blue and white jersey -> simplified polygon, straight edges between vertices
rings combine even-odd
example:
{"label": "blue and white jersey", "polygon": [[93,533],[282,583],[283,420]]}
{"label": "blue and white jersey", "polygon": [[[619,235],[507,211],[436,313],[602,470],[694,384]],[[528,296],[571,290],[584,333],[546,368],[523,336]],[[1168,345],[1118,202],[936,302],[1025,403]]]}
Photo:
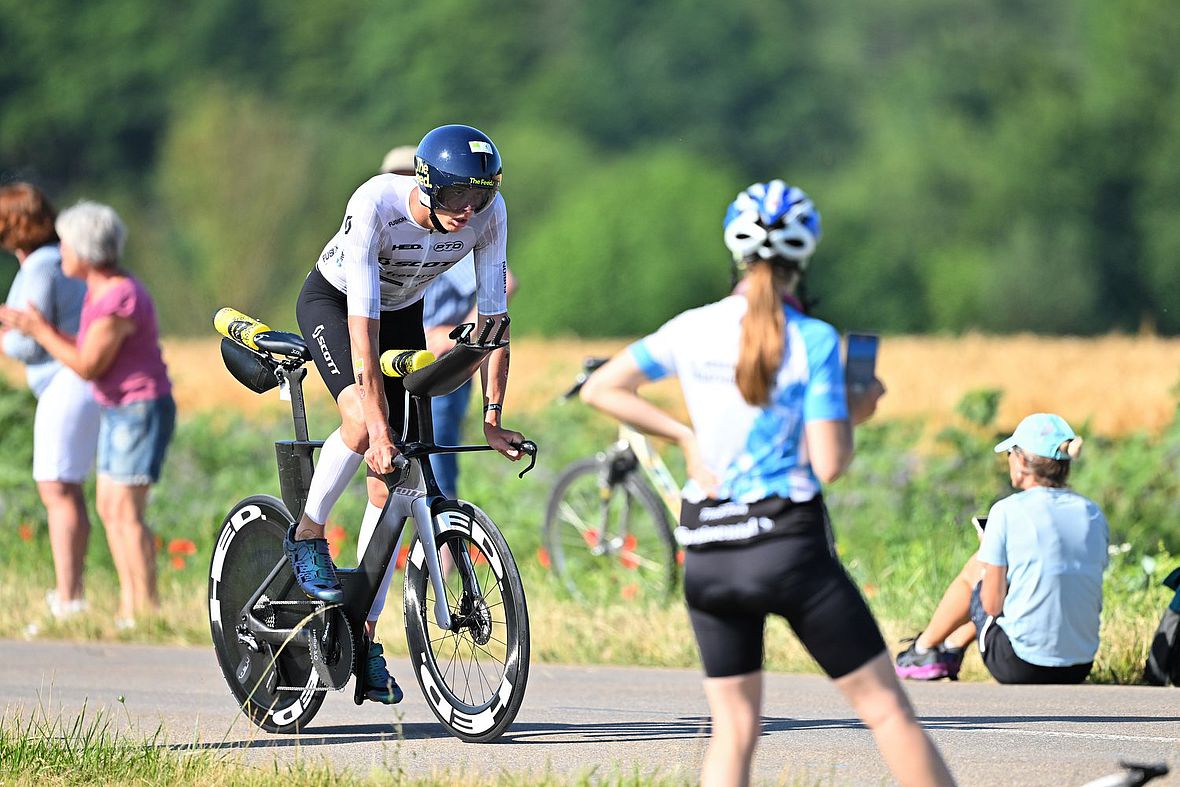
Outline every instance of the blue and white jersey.
{"label": "blue and white jersey", "polygon": [[506,209],[502,196],[497,194],[489,208],[473,216],[461,230],[447,234],[420,225],[411,217],[410,202],[417,184],[414,177],[382,173],[363,183],[350,198],[342,226],[324,248],[316,267],[333,287],[346,294],[348,314],[378,319],[380,311],[394,311],[419,301],[430,282],[469,254],[473,255],[480,314],[506,313]]}
{"label": "blue and white jersey", "polygon": [[[786,331],[783,361],[765,407],[754,407],[744,401],[735,381],[742,319],[747,309],[747,299],[739,294],[676,316],[651,335],[631,345],[629,350],[646,376],[653,380],[677,375],[705,462],[722,483],[718,495],[749,504],[773,495],[804,503],[820,493],[820,484],[810,466],[804,434],[805,423],[821,420],[844,420],[848,415],[839,337],[834,327],[785,305]],[[698,501],[705,495],[691,479],[682,492],[687,500]]]}

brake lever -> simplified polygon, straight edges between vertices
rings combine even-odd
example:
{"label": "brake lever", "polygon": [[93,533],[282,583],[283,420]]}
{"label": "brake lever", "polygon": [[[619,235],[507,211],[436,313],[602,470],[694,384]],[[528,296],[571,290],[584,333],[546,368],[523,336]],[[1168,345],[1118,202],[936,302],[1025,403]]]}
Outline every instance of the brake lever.
{"label": "brake lever", "polygon": [[525,440],[518,444],[512,444],[518,449],[530,457],[530,461],[528,466],[518,474],[518,478],[521,478],[535,466],[538,447],[535,442],[529,440]]}

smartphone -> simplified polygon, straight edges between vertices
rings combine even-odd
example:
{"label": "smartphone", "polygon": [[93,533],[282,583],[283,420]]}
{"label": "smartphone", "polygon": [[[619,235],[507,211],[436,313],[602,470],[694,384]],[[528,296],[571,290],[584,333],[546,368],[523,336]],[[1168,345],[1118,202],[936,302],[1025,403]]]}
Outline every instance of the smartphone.
{"label": "smartphone", "polygon": [[982,517],[976,516],[972,517],[971,521],[977,532],[978,536],[982,539],[986,527],[987,517]]}
{"label": "smartphone", "polygon": [[874,334],[849,333],[846,338],[845,367],[846,385],[850,388],[864,390],[875,378],[875,367],[879,342],[879,337]]}

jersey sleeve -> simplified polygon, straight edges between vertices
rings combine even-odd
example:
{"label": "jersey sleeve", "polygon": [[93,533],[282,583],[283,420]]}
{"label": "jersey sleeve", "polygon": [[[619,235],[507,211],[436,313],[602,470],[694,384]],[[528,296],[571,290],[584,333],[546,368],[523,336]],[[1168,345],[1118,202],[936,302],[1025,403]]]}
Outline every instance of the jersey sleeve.
{"label": "jersey sleeve", "polygon": [[653,381],[678,375],[675,347],[679,346],[685,323],[685,315],[682,314],[666,323],[654,333],[631,344],[627,349],[647,378]]}
{"label": "jersey sleeve", "polygon": [[348,315],[379,319],[381,302],[378,257],[381,222],[376,201],[363,185],[353,195],[347,204],[345,218],[340,232],[342,261],[345,273],[347,310]]}
{"label": "jersey sleeve", "polygon": [[[12,286],[7,305],[22,310],[31,305],[39,311],[52,323],[56,324],[52,291],[54,283],[54,269],[48,266],[39,266],[35,268],[20,271]],[[15,329],[4,332],[3,341],[3,350],[6,355],[25,364],[41,363],[50,360],[50,355],[30,336]]]}
{"label": "jersey sleeve", "polygon": [[477,298],[478,312],[484,315],[504,313],[507,311],[507,278],[506,245],[507,230],[506,207],[501,195],[496,195],[491,209],[492,216],[476,243],[474,250],[474,264],[477,281]]}
{"label": "jersey sleeve", "polygon": [[1007,566],[1008,562],[1006,552],[1007,520],[1005,507],[1001,501],[992,506],[989,512],[978,556],[979,560],[986,564],[998,566]]}
{"label": "jersey sleeve", "polygon": [[803,413],[805,422],[824,420],[844,420],[848,418],[848,411],[844,379],[844,371],[840,356],[839,334],[832,326],[817,320],[808,320],[799,333],[804,337],[808,359],[809,377],[804,396]]}

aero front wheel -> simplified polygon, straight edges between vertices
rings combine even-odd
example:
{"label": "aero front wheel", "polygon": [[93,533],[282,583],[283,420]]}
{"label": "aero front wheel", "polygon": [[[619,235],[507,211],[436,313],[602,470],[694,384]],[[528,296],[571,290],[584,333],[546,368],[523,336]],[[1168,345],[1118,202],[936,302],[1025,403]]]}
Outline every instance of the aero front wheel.
{"label": "aero front wheel", "polygon": [[[299,732],[319,710],[325,696],[307,647],[293,642],[277,647],[255,638],[246,625],[246,616],[250,614],[273,628],[297,628],[311,607],[305,594],[296,586],[290,566],[286,564],[282,543],[290,516],[282,502],[270,496],[254,496],[241,501],[226,517],[212,554],[209,588],[209,606],[213,644],[223,676],[241,708],[251,721],[270,733]],[[245,608],[277,566],[278,570],[249,609]]]}
{"label": "aero front wheel", "polygon": [[452,619],[452,630],[440,629],[435,618],[435,592],[429,578],[422,542],[416,537],[411,544],[405,572],[404,597],[406,629],[413,669],[429,706],[441,723],[455,736],[470,743],[496,740],[516,717],[524,697],[529,668],[530,638],[527,607],[518,569],[504,536],[480,508],[465,502],[447,502],[435,512],[437,549],[458,558],[444,580],[447,605]]}
{"label": "aero front wheel", "polygon": [[677,552],[671,532],[672,525],[665,506],[635,468],[635,458],[630,452],[612,457],[602,455],[572,463],[557,480],[547,506],[542,538],[551,569],[572,597],[598,603],[620,599],[665,602],[672,597],[678,577]]}

